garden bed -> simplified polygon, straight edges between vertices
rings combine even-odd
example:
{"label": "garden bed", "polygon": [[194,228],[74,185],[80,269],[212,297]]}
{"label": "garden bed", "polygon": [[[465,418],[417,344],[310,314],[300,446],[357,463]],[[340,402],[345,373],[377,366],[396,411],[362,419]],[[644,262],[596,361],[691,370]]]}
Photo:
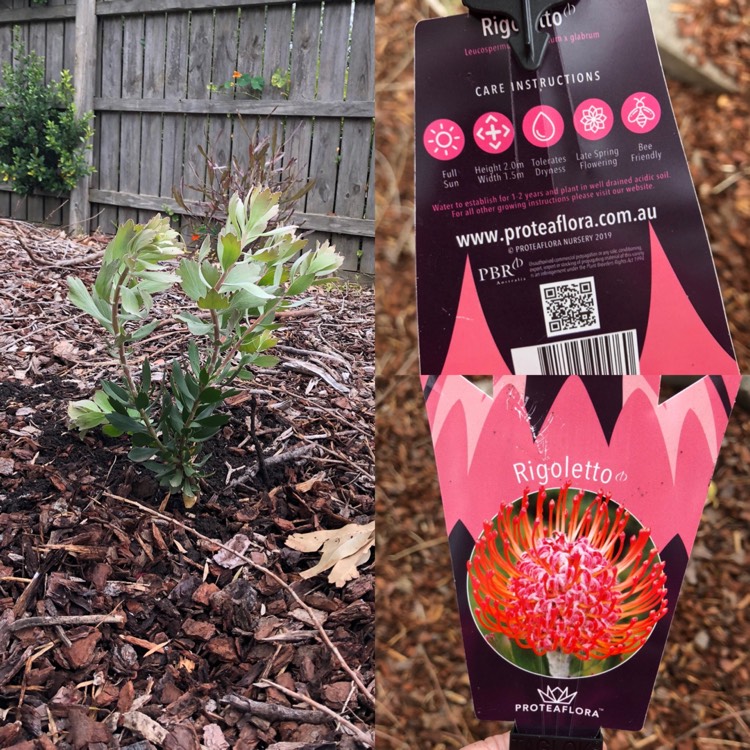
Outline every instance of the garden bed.
{"label": "garden bed", "polygon": [[[76,243],[59,233],[2,220],[0,232],[0,748],[221,748],[290,750],[371,747],[374,605],[371,563],[360,564],[359,575],[341,587],[329,583],[325,573],[305,580],[298,575],[320,558],[285,546],[289,535],[370,522],[373,514],[373,292],[350,286],[314,289],[311,313],[290,311],[281,320],[280,367],[263,372],[229,401],[230,421],[208,445],[211,472],[198,505],[188,512],[127,457],[127,442],[92,430],[83,438],[67,427],[67,401],[88,397],[103,376],[116,376],[116,364],[97,325],[67,302],[65,276],[72,272],[90,285],[106,238],[92,237]],[[169,297],[159,304],[164,316],[145,346],[152,363],[167,363],[187,345],[180,325],[172,322]],[[257,446],[266,458],[266,482],[258,465]]]}

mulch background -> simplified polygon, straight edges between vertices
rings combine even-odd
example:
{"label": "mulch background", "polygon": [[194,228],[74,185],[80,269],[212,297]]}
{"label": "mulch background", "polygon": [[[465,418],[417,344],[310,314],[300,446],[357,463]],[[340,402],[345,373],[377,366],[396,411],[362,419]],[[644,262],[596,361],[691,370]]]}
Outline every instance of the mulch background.
{"label": "mulch background", "polygon": [[[377,45],[378,159],[377,409],[378,543],[377,580],[378,747],[384,750],[439,750],[461,747],[502,727],[474,719],[464,661],[439,493],[418,378],[414,293],[412,151],[412,28],[417,21],[444,11],[438,0],[379,0]],[[708,503],[643,732],[609,732],[610,749],[632,748],[694,749],[750,748],[750,585],[747,493],[750,488],[750,404],[737,405],[715,476],[717,495]],[[750,372],[750,158],[746,140],[750,127],[750,2],[746,0],[698,0],[673,4],[697,54],[709,57],[736,79],[741,90],[736,94],[707,93],[670,80],[673,102],[707,224],[737,352],[743,372]]]}
{"label": "mulch background", "polygon": [[[89,397],[101,377],[117,374],[107,340],[96,324],[66,302],[65,276],[72,273],[91,283],[104,240],[96,236],[74,244],[60,233],[0,220],[0,747],[27,750],[52,747],[98,750],[110,748],[193,750],[297,750],[363,747],[337,719],[344,718],[368,737],[374,719],[373,708],[315,629],[317,621],[370,692],[374,677],[374,600],[372,562],[362,563],[359,576],[338,589],[323,574],[304,581],[298,574],[318,562],[319,554],[301,554],[285,545],[288,535],[370,522],[374,516],[373,436],[374,414],[374,292],[348,285],[312,291],[312,314],[285,314],[280,331],[282,365],[262,373],[230,401],[231,420],[207,446],[212,473],[199,504],[189,513],[171,498],[162,517],[154,514],[165,495],[148,474],[128,461],[126,440],[106,438],[97,429],[82,437],[66,428],[67,401]],[[165,295],[156,304],[163,319],[145,346],[157,370],[186,348],[185,333],[171,317],[178,300]],[[241,544],[249,561],[272,571],[301,597],[309,609],[302,608],[279,582],[244,560],[217,557],[208,539]],[[24,618],[113,614],[122,621],[101,624],[18,626]],[[258,400],[256,436],[269,463],[270,483],[265,486],[256,475],[257,455],[249,424],[253,397]],[[328,709],[328,715],[284,690],[310,698]],[[127,505],[112,494],[141,504]]]}

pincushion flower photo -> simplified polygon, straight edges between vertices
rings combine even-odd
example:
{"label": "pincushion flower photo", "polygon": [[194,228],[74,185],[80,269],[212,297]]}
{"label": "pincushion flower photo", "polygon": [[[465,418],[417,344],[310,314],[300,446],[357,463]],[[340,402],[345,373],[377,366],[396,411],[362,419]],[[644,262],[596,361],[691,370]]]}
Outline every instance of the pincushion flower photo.
{"label": "pincushion flower photo", "polygon": [[569,483],[558,489],[525,490],[522,497],[503,506],[493,520],[486,522],[467,565],[467,586],[474,622],[490,646],[504,658],[526,671],[556,678],[580,678],[602,673],[620,665],[642,647],[658,622],[668,611],[665,569],[648,530],[608,495],[572,489]]}

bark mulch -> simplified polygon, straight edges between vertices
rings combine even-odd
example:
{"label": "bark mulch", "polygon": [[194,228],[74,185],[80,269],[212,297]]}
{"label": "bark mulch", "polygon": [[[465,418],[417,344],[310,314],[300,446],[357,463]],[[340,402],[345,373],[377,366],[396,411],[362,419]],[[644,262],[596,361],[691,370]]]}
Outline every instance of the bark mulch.
{"label": "bark mulch", "polygon": [[[378,547],[377,578],[378,749],[387,750],[447,750],[499,731],[502,725],[476,721],[473,714],[456,609],[443,516],[418,377],[414,294],[412,158],[412,24],[443,9],[438,0],[382,0],[378,8],[378,178],[377,405]],[[750,748],[750,572],[747,493],[750,488],[750,411],[746,399],[736,408],[715,476],[716,494],[707,505],[643,732],[609,732],[610,750],[633,748],[692,750]],[[746,145],[750,121],[749,1],[745,0],[696,0],[674,5],[685,14],[685,27],[697,46],[735,77],[742,90],[736,95],[708,93],[670,81],[673,102],[710,235],[742,372],[750,372],[750,156]]]}
{"label": "bark mulch", "polygon": [[[374,633],[374,597],[371,561],[360,564],[360,576],[337,588],[323,574],[304,581],[299,574],[320,559],[285,546],[288,535],[370,522],[374,514],[373,437],[373,292],[349,285],[313,291],[312,314],[287,315],[282,321],[279,369],[262,373],[228,404],[232,420],[209,445],[211,473],[199,504],[189,512],[162,491],[148,474],[128,461],[126,442],[92,431],[83,438],[66,427],[67,401],[88,396],[102,377],[117,374],[102,331],[66,301],[65,275],[73,273],[90,282],[106,238],[94,237],[75,242],[56,231],[0,220],[0,748],[28,750],[56,747],[75,749],[286,750],[371,747]],[[171,321],[169,298],[157,305],[167,312],[146,346],[153,361],[167,363],[186,346],[182,330]],[[267,460],[268,484],[259,478],[256,442]]]}

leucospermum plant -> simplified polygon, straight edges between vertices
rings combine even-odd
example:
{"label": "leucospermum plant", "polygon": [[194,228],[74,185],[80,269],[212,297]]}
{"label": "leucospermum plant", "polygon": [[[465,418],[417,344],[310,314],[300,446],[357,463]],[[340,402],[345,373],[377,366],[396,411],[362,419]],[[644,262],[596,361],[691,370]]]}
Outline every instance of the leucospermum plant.
{"label": "leucospermum plant", "polygon": [[668,611],[665,568],[647,530],[608,496],[582,491],[572,494],[569,483],[558,490],[525,491],[521,499],[502,508],[493,522],[487,522],[467,565],[469,594],[476,625],[500,654],[525,669],[558,678],[585,676],[610,670],[641,648],[657,623]]}
{"label": "leucospermum plant", "polygon": [[[280,195],[268,188],[256,187],[243,199],[236,193],[230,200],[227,220],[215,241],[208,235],[196,255],[191,257],[178,233],[171,228],[169,219],[158,216],[143,226],[127,221],[109,244],[91,290],[77,277],[68,277],[70,302],[97,320],[113,338],[113,347],[122,375],[120,382],[105,381],[91,398],[69,403],[68,413],[71,424],[83,432],[100,426],[108,436],[129,435],[132,443],[128,458],[147,467],[169,492],[180,492],[187,508],[197,502],[208,456],[202,453],[203,445],[229,421],[229,415],[217,411],[225,400],[238,392],[232,384],[254,378],[254,368],[275,366],[277,358],[267,353],[276,343],[274,318],[278,311],[304,302],[291,299],[332,276],[343,260],[327,242],[303,253],[307,241],[299,237],[296,227],[274,225]],[[147,355],[139,367],[133,366],[134,349],[154,331],[159,321],[150,319],[155,294],[172,289],[184,297],[175,317],[185,325],[190,335],[184,356],[172,360],[167,372],[156,374]]]}

